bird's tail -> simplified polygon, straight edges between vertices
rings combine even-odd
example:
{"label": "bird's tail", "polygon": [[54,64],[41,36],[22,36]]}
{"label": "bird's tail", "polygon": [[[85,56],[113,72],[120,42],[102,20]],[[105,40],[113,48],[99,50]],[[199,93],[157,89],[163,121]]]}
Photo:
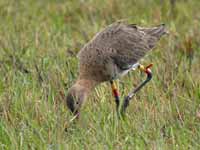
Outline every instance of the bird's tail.
{"label": "bird's tail", "polygon": [[162,35],[167,34],[168,34],[168,32],[165,26],[165,24],[162,24],[155,27],[151,28],[142,28],[141,30],[147,34],[148,34],[159,39],[160,39]]}

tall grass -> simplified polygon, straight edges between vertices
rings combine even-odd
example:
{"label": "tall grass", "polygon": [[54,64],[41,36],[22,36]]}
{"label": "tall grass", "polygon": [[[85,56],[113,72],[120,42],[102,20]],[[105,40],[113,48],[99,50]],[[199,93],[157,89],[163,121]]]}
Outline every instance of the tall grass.
{"label": "tall grass", "polygon": [[[48,0],[39,1],[29,0],[16,1],[12,0],[0,0],[0,145],[1,149],[52,149],[129,149],[200,149],[200,77],[200,10],[200,0],[177,0],[174,4],[167,0],[123,0],[82,0],[78,1]],[[135,96],[128,109],[126,121],[117,120],[114,100],[111,93],[109,84],[104,83],[97,87],[84,106],[79,122],[75,124],[68,122],[72,117],[66,108],[64,98],[68,89],[73,83],[77,76],[77,61],[76,54],[84,44],[106,25],[120,19],[124,19],[131,23],[135,23],[145,26],[151,26],[162,23],[166,24],[171,33],[161,40],[157,48],[144,59],[143,64],[154,63],[153,72],[153,80]],[[136,71],[130,73],[118,82],[122,97],[126,95],[133,86],[138,84],[145,77]]]}

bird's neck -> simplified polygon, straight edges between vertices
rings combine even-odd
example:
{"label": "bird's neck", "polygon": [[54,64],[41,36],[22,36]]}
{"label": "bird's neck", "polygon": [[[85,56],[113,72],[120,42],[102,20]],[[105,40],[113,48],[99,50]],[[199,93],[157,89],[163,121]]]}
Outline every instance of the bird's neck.
{"label": "bird's neck", "polygon": [[85,79],[78,79],[75,84],[81,87],[84,87],[85,91],[85,92],[89,94],[90,92],[91,90],[92,92],[92,88],[93,90],[98,83],[97,81]]}

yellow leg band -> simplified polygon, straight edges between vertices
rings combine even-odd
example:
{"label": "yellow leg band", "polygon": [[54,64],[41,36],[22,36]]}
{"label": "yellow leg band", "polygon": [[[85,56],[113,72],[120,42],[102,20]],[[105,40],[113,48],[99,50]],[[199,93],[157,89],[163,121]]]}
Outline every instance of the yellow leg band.
{"label": "yellow leg band", "polygon": [[114,82],[111,84],[112,90],[116,90],[117,89],[115,84],[114,83]]}
{"label": "yellow leg band", "polygon": [[143,65],[139,65],[138,69],[139,67],[139,70],[144,71],[145,71],[145,67]]}

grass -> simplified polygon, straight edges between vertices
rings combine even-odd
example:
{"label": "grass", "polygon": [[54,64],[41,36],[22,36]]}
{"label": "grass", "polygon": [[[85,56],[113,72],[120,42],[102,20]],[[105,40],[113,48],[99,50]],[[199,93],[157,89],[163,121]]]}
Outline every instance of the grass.
{"label": "grass", "polygon": [[[6,150],[23,149],[47,149],[51,150],[62,149],[114,149],[118,150],[125,149],[200,149],[200,77],[200,23],[199,0],[188,1],[184,0],[177,0],[174,6],[166,0],[143,0],[139,1],[133,0],[96,0],[69,1],[59,0],[45,0],[41,1],[27,0],[16,1],[12,0],[0,0],[0,148]],[[124,19],[132,23],[136,23],[140,25],[149,26],[165,22],[171,34],[161,40],[157,48],[146,57],[143,64],[154,63],[153,72],[153,80],[136,95],[128,109],[126,121],[121,121],[116,118],[115,105],[111,92],[109,83],[104,83],[97,87],[86,103],[80,120],[76,125],[69,122],[72,117],[66,108],[64,100],[64,96],[77,77],[77,59],[75,55],[86,42],[96,33],[108,24],[120,19]],[[144,78],[138,71],[130,73],[118,83],[122,96],[126,95],[131,88]]]}

